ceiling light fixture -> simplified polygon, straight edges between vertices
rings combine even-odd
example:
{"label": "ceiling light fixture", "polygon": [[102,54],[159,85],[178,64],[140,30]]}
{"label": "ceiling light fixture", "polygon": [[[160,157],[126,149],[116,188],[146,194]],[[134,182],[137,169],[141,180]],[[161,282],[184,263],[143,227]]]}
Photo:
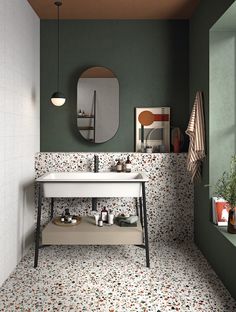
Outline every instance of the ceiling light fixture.
{"label": "ceiling light fixture", "polygon": [[52,104],[53,104],[56,106],[61,106],[65,103],[66,99],[64,95],[64,94],[59,91],[59,78],[60,72],[59,49],[59,43],[60,45],[59,37],[60,39],[59,32],[60,29],[59,24],[60,19],[59,16],[59,9],[62,4],[62,2],[61,1],[57,1],[54,3],[57,7],[57,32],[58,38],[57,55],[57,91],[52,94],[51,99]]}

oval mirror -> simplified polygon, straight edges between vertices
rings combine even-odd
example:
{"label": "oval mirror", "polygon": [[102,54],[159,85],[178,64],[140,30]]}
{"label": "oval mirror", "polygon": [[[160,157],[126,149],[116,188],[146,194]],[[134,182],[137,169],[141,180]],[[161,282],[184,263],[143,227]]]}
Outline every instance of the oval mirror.
{"label": "oval mirror", "polygon": [[113,137],[118,130],[119,122],[119,85],[118,80],[112,71],[104,67],[92,67],[83,72],[78,81],[77,90],[77,126],[80,133],[86,140],[95,143],[102,143],[107,141]]}

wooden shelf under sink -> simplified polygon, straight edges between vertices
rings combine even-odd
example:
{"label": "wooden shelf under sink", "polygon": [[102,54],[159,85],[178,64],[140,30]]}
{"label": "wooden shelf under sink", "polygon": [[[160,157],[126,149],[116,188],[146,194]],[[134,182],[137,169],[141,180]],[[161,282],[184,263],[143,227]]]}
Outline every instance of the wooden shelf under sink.
{"label": "wooden shelf under sink", "polygon": [[139,221],[137,227],[121,227],[115,224],[111,226],[107,225],[100,227],[96,226],[95,223],[94,218],[90,217],[82,217],[81,221],[78,225],[69,227],[64,227],[56,225],[51,222],[46,226],[42,232],[42,244],[45,245],[123,245],[136,244],[138,245],[143,244],[143,237],[141,223],[140,225]]}

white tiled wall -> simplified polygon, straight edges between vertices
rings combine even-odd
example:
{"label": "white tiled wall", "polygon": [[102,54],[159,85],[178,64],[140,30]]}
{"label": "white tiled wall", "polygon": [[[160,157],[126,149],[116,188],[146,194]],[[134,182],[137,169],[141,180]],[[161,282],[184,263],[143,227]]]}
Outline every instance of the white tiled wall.
{"label": "white tiled wall", "polygon": [[0,286],[16,265],[32,240],[34,228],[33,180],[34,178],[34,155],[39,149],[39,81],[40,21],[26,0],[1,0],[0,3],[0,252]]}

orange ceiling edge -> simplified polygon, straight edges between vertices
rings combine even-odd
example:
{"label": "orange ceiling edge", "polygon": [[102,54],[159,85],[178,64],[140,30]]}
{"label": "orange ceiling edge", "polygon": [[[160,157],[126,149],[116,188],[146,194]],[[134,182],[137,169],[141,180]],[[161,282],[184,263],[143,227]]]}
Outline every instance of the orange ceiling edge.
{"label": "orange ceiling edge", "polygon": [[[63,19],[190,19],[200,0],[98,0],[64,0],[60,9],[60,18]],[[57,19],[57,12],[54,4],[54,0],[28,0],[28,1],[38,16],[42,19]]]}

